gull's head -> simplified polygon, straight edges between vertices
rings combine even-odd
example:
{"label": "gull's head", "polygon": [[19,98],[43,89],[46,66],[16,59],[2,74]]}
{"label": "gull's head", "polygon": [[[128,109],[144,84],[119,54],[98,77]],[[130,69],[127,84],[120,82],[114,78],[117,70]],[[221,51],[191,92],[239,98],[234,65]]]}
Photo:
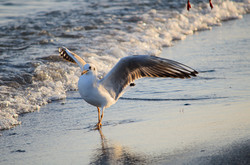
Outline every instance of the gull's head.
{"label": "gull's head", "polygon": [[84,69],[82,73],[81,72],[82,75],[87,74],[92,74],[96,75],[97,74],[97,70],[95,65],[90,63],[86,63],[88,64],[85,64],[83,69]]}

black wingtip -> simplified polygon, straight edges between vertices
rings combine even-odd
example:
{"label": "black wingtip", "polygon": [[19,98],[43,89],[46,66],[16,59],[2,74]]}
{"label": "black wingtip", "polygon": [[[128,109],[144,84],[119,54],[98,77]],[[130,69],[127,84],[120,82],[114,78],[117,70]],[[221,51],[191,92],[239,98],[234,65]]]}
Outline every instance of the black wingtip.
{"label": "black wingtip", "polygon": [[75,63],[77,63],[72,59],[73,58],[69,56],[66,50],[68,49],[64,47],[59,47],[58,51],[59,51],[60,56],[64,57],[62,58],[70,62]]}
{"label": "black wingtip", "polygon": [[198,72],[195,70],[194,70],[191,75],[195,77],[198,76],[196,75],[200,73]]}
{"label": "black wingtip", "polygon": [[191,76],[196,77],[198,73],[195,69],[194,71],[190,73]]}

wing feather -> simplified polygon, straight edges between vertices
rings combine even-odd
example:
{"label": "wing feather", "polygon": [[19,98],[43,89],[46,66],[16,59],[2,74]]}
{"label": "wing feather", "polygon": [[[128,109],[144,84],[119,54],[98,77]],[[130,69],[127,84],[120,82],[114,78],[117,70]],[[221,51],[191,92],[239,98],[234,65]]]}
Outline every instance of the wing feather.
{"label": "wing feather", "polygon": [[59,50],[60,55],[66,60],[73,63],[78,64],[82,71],[84,70],[83,68],[86,63],[81,57],[67,49],[66,47],[60,47]]}
{"label": "wing feather", "polygon": [[104,86],[113,98],[116,100],[120,97],[124,88],[135,80],[140,78],[147,77],[161,77],[184,78],[189,78],[192,76],[196,76],[198,72],[191,68],[185,65],[175,61],[154,56],[144,55],[138,55],[134,56],[130,56],[122,58],[111,70],[103,79],[101,79],[99,83]]}

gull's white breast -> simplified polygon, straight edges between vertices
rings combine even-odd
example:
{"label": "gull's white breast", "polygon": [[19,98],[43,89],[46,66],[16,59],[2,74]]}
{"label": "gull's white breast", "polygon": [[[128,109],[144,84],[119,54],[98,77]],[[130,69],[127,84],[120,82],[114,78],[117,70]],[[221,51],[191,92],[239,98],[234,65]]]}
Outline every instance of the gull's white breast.
{"label": "gull's white breast", "polygon": [[101,85],[98,83],[98,79],[95,76],[91,75],[83,75],[79,78],[78,85],[78,89],[81,96],[86,102],[94,106],[107,108],[116,102],[110,95],[108,91]]}

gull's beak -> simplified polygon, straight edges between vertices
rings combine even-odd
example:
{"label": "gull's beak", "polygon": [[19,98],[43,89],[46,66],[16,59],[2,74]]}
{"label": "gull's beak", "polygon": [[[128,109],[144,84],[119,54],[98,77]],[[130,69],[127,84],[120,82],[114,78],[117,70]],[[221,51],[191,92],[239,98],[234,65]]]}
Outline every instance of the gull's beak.
{"label": "gull's beak", "polygon": [[86,74],[88,71],[89,70],[85,70],[80,74],[82,75]]}

